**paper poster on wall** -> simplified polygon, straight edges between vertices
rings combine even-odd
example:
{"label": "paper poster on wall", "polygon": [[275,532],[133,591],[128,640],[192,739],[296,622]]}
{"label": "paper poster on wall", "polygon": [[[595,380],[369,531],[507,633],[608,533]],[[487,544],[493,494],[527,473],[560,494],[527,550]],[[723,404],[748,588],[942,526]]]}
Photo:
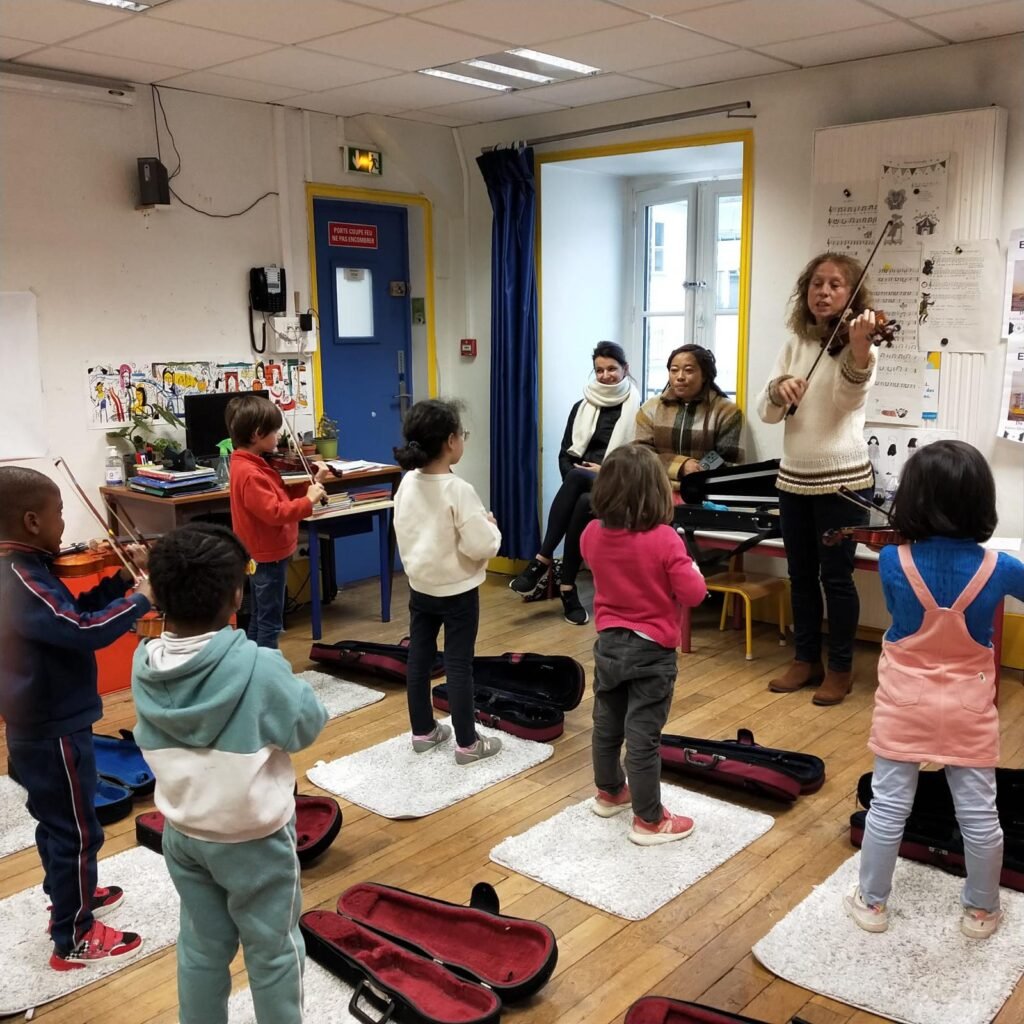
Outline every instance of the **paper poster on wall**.
{"label": "paper poster on wall", "polygon": [[998,247],[994,239],[971,241],[955,241],[937,245],[925,244],[922,249],[919,307],[918,311],[919,347],[922,351],[982,352],[994,348],[1000,335],[996,321],[1000,309],[1001,268]]}
{"label": "paper poster on wall", "polygon": [[107,362],[89,362],[86,367],[86,393],[89,410],[89,424],[90,429],[113,430],[132,422],[133,416],[141,416],[155,424],[162,421],[153,408],[158,402],[158,387],[152,378],[150,365],[116,360]]}
{"label": "paper poster on wall", "polygon": [[922,413],[922,421],[926,423],[935,422],[938,418],[941,362],[941,352],[928,352],[926,358],[926,363],[923,386]]}
{"label": "paper poster on wall", "polygon": [[48,446],[45,422],[46,408],[39,365],[36,296],[30,292],[1,292],[0,297],[0,364],[8,369],[8,384],[4,398],[5,421],[0,436],[0,461],[38,458],[46,455]]}
{"label": "paper poster on wall", "polygon": [[180,418],[184,415],[184,395],[205,393],[212,390],[212,378],[211,363],[207,361],[192,361],[190,362],[161,362],[152,364],[152,379],[156,385],[157,393],[162,404]]}
{"label": "paper poster on wall", "polygon": [[1015,334],[1019,335],[1024,334],[1024,229],[1016,229],[1011,234],[1008,246],[1002,326],[1002,338],[1008,338]]}
{"label": "paper poster on wall", "polygon": [[889,222],[881,245],[898,249],[929,238],[942,238],[945,234],[947,182],[949,158],[948,154],[921,160],[883,160],[877,195],[879,226]]}
{"label": "paper poster on wall", "polygon": [[1008,340],[1004,374],[1004,379],[1000,418],[997,434],[1001,438],[1024,444],[1024,333],[1012,335]]}
{"label": "paper poster on wall", "polygon": [[957,439],[957,431],[932,428],[901,427],[867,427],[864,434],[868,447],[869,458],[875,475],[875,486],[874,501],[878,504],[889,504],[895,492],[906,461],[915,450],[938,440]]}
{"label": "paper poster on wall", "polygon": [[869,255],[875,241],[878,215],[877,196],[877,181],[816,185],[813,203],[816,218],[813,249],[847,254],[863,263]]}
{"label": "paper poster on wall", "polygon": [[871,289],[874,308],[885,312],[887,318],[899,325],[891,348],[884,344],[876,350],[878,369],[868,400],[867,421],[872,422],[918,425],[922,423],[926,357],[918,350],[917,337],[918,282],[920,258],[919,250],[885,250],[871,267]]}

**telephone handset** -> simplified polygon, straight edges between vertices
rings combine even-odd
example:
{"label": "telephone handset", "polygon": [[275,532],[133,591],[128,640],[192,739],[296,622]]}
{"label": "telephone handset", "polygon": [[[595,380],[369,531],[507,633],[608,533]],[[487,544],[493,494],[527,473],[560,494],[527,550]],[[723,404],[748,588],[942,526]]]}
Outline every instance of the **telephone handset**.
{"label": "telephone handset", "polygon": [[285,313],[287,308],[286,291],[286,276],[285,269],[273,264],[268,266],[254,267],[250,269],[250,307],[253,311],[267,313]]}

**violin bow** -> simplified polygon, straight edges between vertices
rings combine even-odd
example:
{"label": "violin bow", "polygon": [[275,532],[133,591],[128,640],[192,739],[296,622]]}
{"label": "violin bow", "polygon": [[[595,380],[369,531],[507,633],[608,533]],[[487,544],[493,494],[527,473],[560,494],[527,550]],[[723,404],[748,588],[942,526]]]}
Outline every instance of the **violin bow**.
{"label": "violin bow", "polygon": [[[864,265],[846,304],[827,340],[822,343],[820,350],[804,379],[809,383],[812,375],[822,357],[832,344],[843,325],[864,282],[871,264],[892,222],[890,218],[881,231],[869,256]],[[790,405],[786,413],[786,417],[794,416],[799,406],[795,403]]]}
{"label": "violin bow", "polygon": [[837,492],[838,495],[859,508],[873,513],[880,512],[887,520],[891,522],[891,513],[882,507],[875,504],[857,493],[842,485]]}
{"label": "violin bow", "polygon": [[[287,417],[282,414],[282,423],[286,434],[290,442],[294,448],[306,473],[309,476],[311,483],[316,484],[315,474],[313,471],[310,463],[301,449],[301,446],[295,437],[293,432],[287,421]],[[325,494],[320,500],[320,506],[325,506],[329,503]]]}
{"label": "violin bow", "polygon": [[123,550],[114,531],[110,528],[77,480],[64,458],[58,458],[53,461],[55,466],[63,471],[71,484],[75,492],[87,510],[95,519],[107,537],[114,552],[131,575],[136,584],[147,578],[145,573],[136,566]]}
{"label": "violin bow", "polygon": [[145,544],[144,538],[127,511],[128,510],[122,510],[120,515],[116,508],[111,502],[108,497],[104,497],[104,506],[122,529],[130,542],[138,544]]}

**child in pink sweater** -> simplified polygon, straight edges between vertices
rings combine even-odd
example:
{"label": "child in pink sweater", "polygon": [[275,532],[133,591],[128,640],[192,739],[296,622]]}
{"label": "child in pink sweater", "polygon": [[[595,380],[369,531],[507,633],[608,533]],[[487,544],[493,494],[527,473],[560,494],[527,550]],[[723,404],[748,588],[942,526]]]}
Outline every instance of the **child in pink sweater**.
{"label": "child in pink sweater", "polygon": [[[699,605],[706,595],[706,585],[672,526],[673,502],[668,477],[653,450],[631,444],[611,451],[602,465],[591,496],[597,521],[589,523],[581,538],[581,551],[593,574],[596,629],[592,755],[597,793],[591,808],[601,817],[610,817],[631,807],[634,815],[629,840],[639,845],[656,845],[685,838],[695,827],[691,818],[671,814],[661,803],[659,750],[661,734],[669,714],[677,671],[676,650],[680,642],[680,607]],[[629,785],[619,759],[624,741]]]}

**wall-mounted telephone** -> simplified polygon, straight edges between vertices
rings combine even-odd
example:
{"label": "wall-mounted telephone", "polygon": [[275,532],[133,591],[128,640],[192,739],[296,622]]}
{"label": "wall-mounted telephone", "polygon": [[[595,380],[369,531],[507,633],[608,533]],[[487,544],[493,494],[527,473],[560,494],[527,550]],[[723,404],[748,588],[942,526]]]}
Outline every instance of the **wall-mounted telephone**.
{"label": "wall-mounted telephone", "polygon": [[249,271],[250,283],[250,307],[253,311],[268,313],[286,313],[286,276],[285,269],[272,264],[268,266],[254,267]]}

